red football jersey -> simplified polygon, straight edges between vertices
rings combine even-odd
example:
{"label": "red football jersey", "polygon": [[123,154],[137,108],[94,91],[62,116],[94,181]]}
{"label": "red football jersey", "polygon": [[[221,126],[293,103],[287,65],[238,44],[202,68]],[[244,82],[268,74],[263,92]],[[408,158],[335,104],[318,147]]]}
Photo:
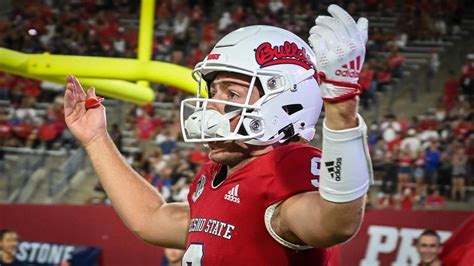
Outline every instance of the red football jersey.
{"label": "red football jersey", "polygon": [[312,248],[300,251],[288,248],[274,240],[266,228],[264,218],[265,212],[268,207],[299,193],[311,191],[316,191],[319,183],[319,168],[321,152],[317,149],[305,144],[294,143],[277,148],[269,153],[254,159],[238,170],[230,175],[214,188],[213,180],[223,166],[211,161],[203,165],[190,187],[188,196],[191,218],[187,243],[187,250],[183,258],[183,265],[317,265],[329,265],[329,250]]}

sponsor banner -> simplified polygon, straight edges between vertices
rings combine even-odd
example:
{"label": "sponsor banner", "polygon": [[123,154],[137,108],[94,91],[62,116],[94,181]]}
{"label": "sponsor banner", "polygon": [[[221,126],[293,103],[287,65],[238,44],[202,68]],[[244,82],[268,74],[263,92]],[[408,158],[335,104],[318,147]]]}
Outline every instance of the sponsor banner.
{"label": "sponsor banner", "polygon": [[16,256],[17,260],[24,262],[27,266],[54,266],[58,265],[79,266],[92,266],[99,265],[100,249],[95,247],[83,246],[77,246],[71,245],[40,242],[36,242],[22,241],[18,246],[17,252]]}
{"label": "sponsor banner", "polygon": [[474,212],[442,211],[405,211],[383,210],[369,210],[366,214],[362,225],[358,233],[352,240],[345,244],[341,245],[341,265],[374,266],[380,265],[395,266],[417,265],[419,261],[419,257],[415,247],[416,240],[423,230],[428,229],[432,229],[437,230],[443,242],[451,236],[452,232],[466,220]]}

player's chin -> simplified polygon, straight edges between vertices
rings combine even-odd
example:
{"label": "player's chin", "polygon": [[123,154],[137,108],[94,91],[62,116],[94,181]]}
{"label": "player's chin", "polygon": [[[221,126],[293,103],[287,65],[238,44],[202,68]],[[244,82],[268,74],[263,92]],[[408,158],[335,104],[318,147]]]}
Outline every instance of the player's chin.
{"label": "player's chin", "polygon": [[242,152],[228,150],[226,149],[211,149],[209,153],[209,159],[217,163],[229,166],[232,166],[237,164],[246,158]]}
{"label": "player's chin", "polygon": [[223,159],[224,161],[226,157],[226,153],[225,150],[221,149],[213,148],[211,148],[209,152],[209,158],[213,161],[218,163],[222,163]]}
{"label": "player's chin", "polygon": [[209,156],[210,160],[214,162],[222,165],[226,165],[229,166],[234,165],[233,160],[229,160],[229,158],[228,157],[221,154],[210,154]]}

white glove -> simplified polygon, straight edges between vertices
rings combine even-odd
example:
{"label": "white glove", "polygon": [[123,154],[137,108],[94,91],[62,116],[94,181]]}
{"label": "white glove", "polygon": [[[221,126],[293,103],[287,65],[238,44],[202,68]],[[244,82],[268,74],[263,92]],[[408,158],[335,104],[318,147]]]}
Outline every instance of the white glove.
{"label": "white glove", "polygon": [[330,102],[341,102],[359,95],[361,91],[358,81],[360,71],[364,62],[365,54],[365,46],[368,36],[368,20],[365,18],[360,18],[356,24],[353,18],[343,9],[335,4],[329,5],[328,12],[333,16],[318,16],[315,21],[316,25],[311,28],[310,33],[309,41],[316,55],[316,63],[322,96],[323,100]]}

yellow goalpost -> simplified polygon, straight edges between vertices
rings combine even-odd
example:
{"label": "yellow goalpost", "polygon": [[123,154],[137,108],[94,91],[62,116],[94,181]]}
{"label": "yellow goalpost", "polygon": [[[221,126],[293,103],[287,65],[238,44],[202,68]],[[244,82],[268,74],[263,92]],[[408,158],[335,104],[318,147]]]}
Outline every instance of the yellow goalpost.
{"label": "yellow goalpost", "polygon": [[182,66],[164,62],[151,61],[154,15],[155,5],[154,0],[141,0],[141,7],[138,52],[138,59],[83,56],[55,55],[46,53],[42,54],[27,54],[0,47],[0,70],[30,78],[49,81],[64,84],[67,75],[72,74],[78,77],[85,88],[95,87],[98,94],[108,97],[138,104],[144,104],[152,102],[155,96],[153,91],[149,86],[149,82],[155,82],[175,87],[191,93],[196,93],[196,83],[191,76],[191,70]]}

